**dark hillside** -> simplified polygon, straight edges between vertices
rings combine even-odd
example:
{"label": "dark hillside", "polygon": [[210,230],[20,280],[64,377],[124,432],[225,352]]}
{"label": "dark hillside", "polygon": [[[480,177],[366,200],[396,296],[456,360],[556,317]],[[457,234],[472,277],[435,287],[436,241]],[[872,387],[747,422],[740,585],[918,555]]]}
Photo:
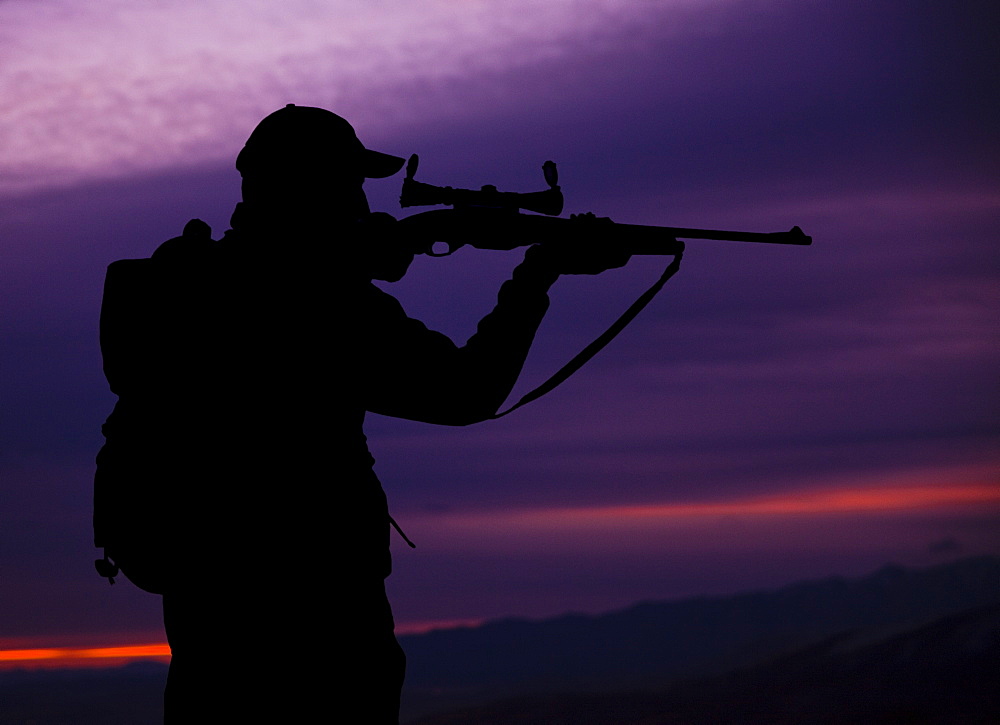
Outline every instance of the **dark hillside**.
{"label": "dark hillside", "polygon": [[954,615],[915,629],[879,639],[875,632],[844,633],[773,662],[702,680],[678,682],[661,691],[549,695],[511,699],[487,706],[418,719],[411,725],[497,725],[516,722],[520,725],[714,725],[720,723],[768,723],[772,725],[800,725],[804,723],[956,723],[982,725],[1000,722],[1000,604]]}
{"label": "dark hillside", "polygon": [[977,557],[925,569],[888,566],[860,579],[833,578],[795,584],[781,589],[719,597],[643,603],[622,611],[596,616],[570,615],[543,621],[501,620],[475,628],[446,630],[403,639],[409,668],[403,702],[410,713],[425,713],[453,706],[535,693],[658,688],[675,679],[709,676],[760,664],[849,631],[862,630],[873,634],[906,630],[961,611],[1000,602],[1000,557]]}

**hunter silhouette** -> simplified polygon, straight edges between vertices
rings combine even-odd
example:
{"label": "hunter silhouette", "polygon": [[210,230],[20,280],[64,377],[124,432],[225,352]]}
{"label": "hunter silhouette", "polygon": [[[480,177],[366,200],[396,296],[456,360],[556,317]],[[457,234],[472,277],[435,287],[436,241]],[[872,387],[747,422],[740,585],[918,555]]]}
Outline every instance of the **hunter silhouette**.
{"label": "hunter silhouette", "polygon": [[364,148],[348,121],[326,110],[290,105],[262,119],[237,158],[243,193],[224,238],[213,242],[208,225],[192,219],[181,236],[162,244],[149,259],[116,261],[108,269],[101,323],[105,373],[118,401],[106,424],[95,484],[95,540],[108,556],[99,563],[107,576],[120,568],[138,586],[163,596],[164,620],[172,655],[165,700],[166,722],[299,722],[344,714],[351,722],[396,723],[404,667],[383,585],[390,570],[388,507],[361,429],[366,411],[440,424],[464,425],[490,418],[510,393],[548,304],[547,290],[561,273],[595,273],[624,264],[628,256],[588,244],[531,246],[473,337],[462,347],[407,316],[398,302],[371,282],[401,279],[419,249],[390,215],[369,212],[363,180],[392,176],[404,160]]}

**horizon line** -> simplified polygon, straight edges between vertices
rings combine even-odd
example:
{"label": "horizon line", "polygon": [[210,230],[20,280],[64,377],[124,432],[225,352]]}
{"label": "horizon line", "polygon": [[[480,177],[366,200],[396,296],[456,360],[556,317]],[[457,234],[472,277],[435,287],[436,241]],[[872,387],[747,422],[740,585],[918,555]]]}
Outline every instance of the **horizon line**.
{"label": "horizon line", "polygon": [[[76,646],[58,647],[29,647],[0,649],[0,673],[22,670],[89,669],[110,669],[142,661],[149,661],[169,664],[171,654],[168,642],[161,641],[132,645],[85,647]],[[467,618],[401,623],[395,628],[398,636],[408,636],[425,634],[433,631],[479,627],[491,620],[483,618]],[[904,567],[909,569],[920,570],[952,565],[963,561],[985,557],[1000,558],[998,554],[972,554],[941,563],[919,567]],[[851,577],[862,579],[876,574],[887,566],[895,566],[891,561],[861,577]],[[802,581],[818,581],[812,579]]]}

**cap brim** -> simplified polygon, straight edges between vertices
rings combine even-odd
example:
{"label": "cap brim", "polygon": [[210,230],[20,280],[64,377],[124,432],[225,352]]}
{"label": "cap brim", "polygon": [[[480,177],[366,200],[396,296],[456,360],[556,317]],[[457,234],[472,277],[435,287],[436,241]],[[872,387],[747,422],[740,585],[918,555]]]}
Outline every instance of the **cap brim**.
{"label": "cap brim", "polygon": [[361,162],[363,175],[367,178],[385,178],[396,174],[404,165],[405,159],[391,155],[378,152],[369,149],[365,149],[362,154]]}

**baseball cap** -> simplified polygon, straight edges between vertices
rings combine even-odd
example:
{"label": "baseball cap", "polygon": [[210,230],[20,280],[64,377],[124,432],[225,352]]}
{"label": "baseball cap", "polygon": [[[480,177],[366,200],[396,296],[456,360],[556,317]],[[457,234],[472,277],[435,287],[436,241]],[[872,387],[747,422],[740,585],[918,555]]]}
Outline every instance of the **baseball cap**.
{"label": "baseball cap", "polygon": [[289,104],[264,118],[254,129],[236,160],[236,167],[244,177],[249,173],[261,172],[303,162],[352,167],[366,178],[384,178],[399,172],[405,159],[365,148],[348,121],[326,109]]}

